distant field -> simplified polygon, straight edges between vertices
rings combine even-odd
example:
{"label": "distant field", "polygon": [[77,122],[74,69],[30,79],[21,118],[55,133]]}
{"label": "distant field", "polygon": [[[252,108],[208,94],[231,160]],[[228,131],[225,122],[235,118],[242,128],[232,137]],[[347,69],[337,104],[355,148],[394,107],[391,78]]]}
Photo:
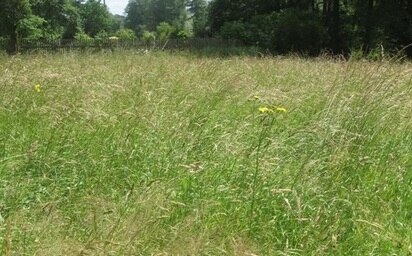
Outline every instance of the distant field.
{"label": "distant field", "polygon": [[0,255],[398,255],[412,255],[412,63],[341,61],[321,59],[232,57],[228,58],[201,58],[183,54],[121,52],[110,54],[25,55],[12,57],[0,56]]}

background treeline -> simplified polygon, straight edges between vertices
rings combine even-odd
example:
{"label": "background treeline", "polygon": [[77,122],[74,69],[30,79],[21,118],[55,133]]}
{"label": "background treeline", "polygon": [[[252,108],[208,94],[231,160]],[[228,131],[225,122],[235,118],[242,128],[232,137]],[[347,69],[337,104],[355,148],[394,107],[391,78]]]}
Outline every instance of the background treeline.
{"label": "background treeline", "polygon": [[408,0],[211,0],[130,0],[125,10],[125,16],[110,14],[103,1],[96,0],[1,0],[0,5],[0,36],[8,40],[8,51],[15,51],[18,40],[22,38],[35,39],[75,39],[100,38],[115,36],[124,39],[140,39],[146,41],[163,40],[168,38],[213,37],[238,40],[247,46],[253,46],[260,50],[278,54],[293,52],[315,55],[325,51],[336,54],[382,55],[382,53],[396,53],[402,49],[405,54],[412,57],[412,1]]}
{"label": "background treeline", "polygon": [[[311,54],[317,54],[323,50],[328,50],[338,54],[358,51],[369,53],[375,50],[396,51],[412,43],[412,1],[408,0],[215,0],[210,3],[209,20],[211,34],[240,39],[251,45],[257,45],[274,52],[283,53],[291,51],[304,52]],[[412,56],[412,47],[406,49],[407,55]]]}
{"label": "background treeline", "polygon": [[45,40],[68,39],[81,39],[93,37],[106,36],[112,33],[118,32],[121,28],[122,16],[110,14],[106,6],[97,0],[0,0],[0,36],[7,39],[8,43],[7,47],[9,52],[15,52],[18,45],[18,41],[22,39]]}

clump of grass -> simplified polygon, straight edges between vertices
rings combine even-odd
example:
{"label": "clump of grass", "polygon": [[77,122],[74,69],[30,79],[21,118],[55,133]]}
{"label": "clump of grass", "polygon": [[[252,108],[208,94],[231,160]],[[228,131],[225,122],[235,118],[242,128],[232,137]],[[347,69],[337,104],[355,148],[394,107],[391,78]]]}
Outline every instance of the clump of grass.
{"label": "clump of grass", "polygon": [[153,254],[186,255],[369,254],[408,254],[412,251],[410,210],[411,128],[412,84],[410,63],[368,62],[343,62],[321,59],[231,57],[224,59],[203,58],[159,52],[146,54],[120,52],[111,54],[87,54],[4,56],[0,58],[0,89],[2,93],[0,104],[0,246],[3,255],[77,255],[81,254],[102,255]]}

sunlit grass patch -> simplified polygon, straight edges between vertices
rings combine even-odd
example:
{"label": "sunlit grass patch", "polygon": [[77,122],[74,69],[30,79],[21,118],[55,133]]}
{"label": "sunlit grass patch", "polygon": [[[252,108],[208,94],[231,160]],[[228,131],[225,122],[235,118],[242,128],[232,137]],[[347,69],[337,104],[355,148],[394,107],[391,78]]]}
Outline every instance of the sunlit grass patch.
{"label": "sunlit grass patch", "polygon": [[0,59],[0,90],[0,247],[4,255],[54,255],[58,252],[67,255],[203,255],[362,254],[407,254],[412,250],[410,213],[411,147],[411,65],[385,62],[346,62],[322,59],[232,57],[224,59],[203,58],[163,53],[139,54],[132,52],[103,55],[31,55]]}

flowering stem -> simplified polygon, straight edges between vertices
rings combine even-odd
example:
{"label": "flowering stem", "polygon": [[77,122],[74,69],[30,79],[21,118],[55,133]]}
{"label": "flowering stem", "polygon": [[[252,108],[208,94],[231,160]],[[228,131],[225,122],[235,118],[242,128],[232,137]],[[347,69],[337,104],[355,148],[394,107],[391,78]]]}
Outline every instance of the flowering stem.
{"label": "flowering stem", "polygon": [[[263,120],[262,119],[263,126],[260,132],[258,140],[256,155],[255,167],[252,184],[252,195],[250,208],[249,213],[250,226],[249,229],[251,230],[254,217],[254,210],[256,198],[256,195],[258,191],[257,186],[258,176],[260,168],[260,159],[262,146],[263,142],[274,122],[274,118],[272,117],[265,116]],[[266,123],[263,122],[267,120],[267,118],[270,118],[270,121]]]}

